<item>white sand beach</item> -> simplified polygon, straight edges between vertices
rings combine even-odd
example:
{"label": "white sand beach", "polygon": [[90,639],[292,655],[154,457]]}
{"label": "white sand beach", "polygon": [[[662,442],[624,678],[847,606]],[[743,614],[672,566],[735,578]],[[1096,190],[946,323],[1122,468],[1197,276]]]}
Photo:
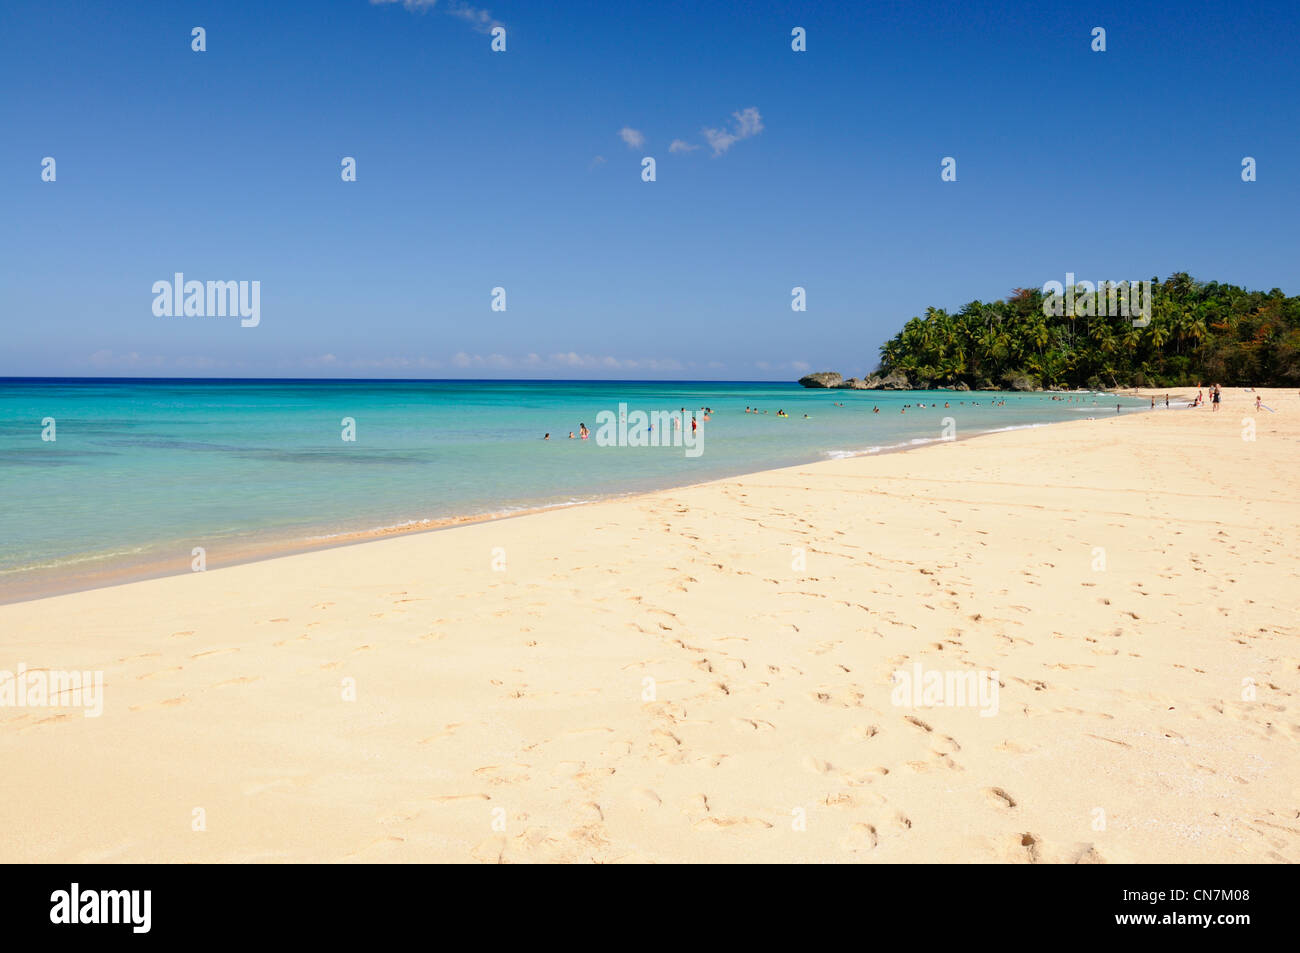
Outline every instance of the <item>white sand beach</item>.
{"label": "white sand beach", "polygon": [[[0,707],[0,751],[5,771],[0,862],[492,861],[497,862],[1300,862],[1300,394],[1264,391],[1276,413],[1254,411],[1254,393],[1227,389],[1222,406],[1086,420],[747,475],[705,485],[0,606],[0,667],[104,672],[103,714],[93,718],[72,707]],[[919,665],[927,672],[997,672],[997,706],[896,706],[892,673]]]}

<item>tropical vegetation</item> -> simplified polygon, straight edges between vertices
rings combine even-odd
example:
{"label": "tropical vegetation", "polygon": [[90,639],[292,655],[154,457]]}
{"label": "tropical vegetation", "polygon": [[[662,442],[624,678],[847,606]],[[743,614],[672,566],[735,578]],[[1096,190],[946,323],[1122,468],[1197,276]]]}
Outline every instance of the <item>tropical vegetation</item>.
{"label": "tropical vegetation", "polygon": [[1300,385],[1300,296],[1286,296],[1278,288],[1265,293],[1218,282],[1199,282],[1180,271],[1163,282],[1152,278],[1149,321],[1106,316],[1105,299],[1085,309],[1086,289],[1077,290],[1074,316],[1049,294],[1047,310],[1042,290],[1017,288],[1005,301],[972,301],[955,313],[929,307],[923,317],[914,317],[880,349],[880,374],[904,373],[914,387],[952,387],[976,389],[1078,387],[1097,389],[1131,386],[1182,386],[1216,382],[1226,385]]}

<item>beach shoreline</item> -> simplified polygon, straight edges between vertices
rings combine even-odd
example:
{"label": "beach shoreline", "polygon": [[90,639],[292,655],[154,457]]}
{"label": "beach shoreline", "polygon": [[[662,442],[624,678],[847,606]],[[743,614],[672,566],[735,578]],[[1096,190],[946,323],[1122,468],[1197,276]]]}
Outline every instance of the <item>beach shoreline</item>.
{"label": "beach shoreline", "polygon": [[[304,532],[257,537],[237,536],[229,548],[205,546],[205,571],[405,535],[444,531],[455,527],[515,518],[560,509],[634,498],[666,490],[703,486],[723,480],[751,476],[785,467],[772,467],[645,490],[609,491],[585,499],[432,518],[413,519],[397,524],[322,533],[323,525]],[[84,558],[44,567],[0,572],[0,606],[191,573],[191,552],[181,545],[177,556],[163,560],[154,552],[151,558],[136,560],[90,555]],[[935,438],[852,451],[822,450],[820,458],[790,465],[805,466],[830,460],[912,451],[939,441]],[[1079,421],[1059,420],[956,434],[952,440],[968,440],[1012,430]]]}
{"label": "beach shoreline", "polygon": [[[1297,862],[1300,853],[1293,792],[1300,789],[1296,538],[1300,538],[1300,400],[1293,391],[1261,390],[1275,414],[1253,412],[1254,393],[1226,388],[1223,411],[1118,415],[772,470],[680,488],[0,606],[1,670],[102,672],[102,714],[88,718],[71,706],[0,707],[0,751],[10,769],[0,859],[10,862],[682,862]],[[898,701],[896,672],[987,675],[998,690],[977,705]]]}

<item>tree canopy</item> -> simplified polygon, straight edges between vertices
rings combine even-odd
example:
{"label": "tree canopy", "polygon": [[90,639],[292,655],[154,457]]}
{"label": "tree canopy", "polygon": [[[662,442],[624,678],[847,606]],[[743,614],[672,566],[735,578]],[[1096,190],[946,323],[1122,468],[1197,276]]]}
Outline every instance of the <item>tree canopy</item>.
{"label": "tree canopy", "polygon": [[1300,296],[1285,296],[1279,288],[1264,293],[1217,282],[1198,282],[1180,271],[1163,282],[1152,278],[1149,323],[1107,314],[1105,294],[1088,303],[1083,289],[1075,289],[1075,315],[1062,306],[1044,308],[1045,293],[1036,289],[1015,289],[1007,299],[991,302],[972,301],[955,313],[929,307],[923,317],[913,317],[880,350],[882,372],[902,371],[915,387],[1027,388],[1080,387],[1102,389],[1126,386],[1183,386],[1215,382],[1227,385],[1300,385]]}

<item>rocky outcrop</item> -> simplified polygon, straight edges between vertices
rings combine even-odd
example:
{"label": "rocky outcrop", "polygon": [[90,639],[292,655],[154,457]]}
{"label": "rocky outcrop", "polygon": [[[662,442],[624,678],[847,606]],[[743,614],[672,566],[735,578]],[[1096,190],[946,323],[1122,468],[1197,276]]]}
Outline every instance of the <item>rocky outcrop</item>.
{"label": "rocky outcrop", "polygon": [[912,387],[907,375],[903,371],[895,370],[886,375],[871,374],[862,379],[854,378],[843,379],[838,372],[817,372],[801,378],[798,383],[805,387],[815,388],[869,390],[908,390]]}
{"label": "rocky outcrop", "polygon": [[1028,375],[1021,372],[1008,372],[1003,375],[1002,380],[1008,390],[1017,391],[1032,391],[1037,390],[1035,383]]}
{"label": "rocky outcrop", "polygon": [[843,377],[838,372],[815,372],[799,379],[798,384],[808,388],[837,388],[843,385]]}
{"label": "rocky outcrop", "polygon": [[907,376],[903,371],[895,370],[886,375],[872,374],[863,382],[864,389],[874,390],[879,389],[888,390],[906,390],[912,388]]}

